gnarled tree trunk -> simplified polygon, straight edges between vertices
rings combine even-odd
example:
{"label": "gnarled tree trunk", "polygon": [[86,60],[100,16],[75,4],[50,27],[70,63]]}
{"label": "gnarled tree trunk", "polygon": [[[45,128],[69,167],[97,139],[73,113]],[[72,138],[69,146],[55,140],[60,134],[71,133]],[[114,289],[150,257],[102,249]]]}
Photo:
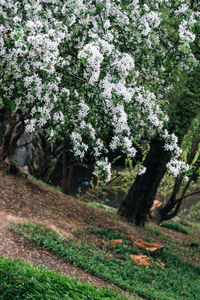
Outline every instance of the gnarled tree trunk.
{"label": "gnarled tree trunk", "polygon": [[157,189],[159,185],[162,178],[166,171],[166,165],[170,158],[170,153],[163,148],[164,142],[157,137],[155,137],[152,141],[150,146],[150,150],[147,156],[143,165],[147,168],[146,173],[142,174],[144,175],[137,176],[135,181],[131,187],[126,197],[123,201],[119,209],[119,214],[126,217],[126,218],[135,220],[136,225],[144,225],[156,195]]}
{"label": "gnarled tree trunk", "polygon": [[[200,161],[198,160],[194,166],[194,168],[189,180],[185,185],[181,193],[181,195],[179,198],[178,195],[181,186],[183,182],[184,177],[183,175],[179,175],[176,179],[174,185],[172,193],[168,201],[164,204],[156,209],[154,216],[154,221],[159,224],[163,221],[168,220],[174,217],[178,214],[179,210],[184,199],[195,194],[199,194],[200,192],[200,191],[196,191],[192,193],[188,194],[186,194],[187,191],[191,183],[197,175],[198,171],[200,167]],[[190,152],[190,154],[187,161],[188,164],[191,164],[199,147],[200,141],[200,135],[192,148]]]}
{"label": "gnarled tree trunk", "polygon": [[[166,171],[166,165],[170,158],[170,152],[164,150],[164,142],[160,141],[158,137],[155,137],[150,144],[150,150],[145,159],[144,166],[147,168],[146,173],[141,176],[137,176],[135,181],[129,191],[127,196],[122,203],[119,209],[119,214],[131,219],[135,220],[136,225],[144,225],[156,195],[157,189],[160,183],[160,182]],[[170,108],[170,112],[168,126],[169,133],[174,132],[178,138],[179,145],[181,145],[183,138],[190,128],[192,120],[198,115],[200,107],[200,90],[199,86],[200,74],[200,70],[199,66],[185,79],[183,92],[172,101]]]}

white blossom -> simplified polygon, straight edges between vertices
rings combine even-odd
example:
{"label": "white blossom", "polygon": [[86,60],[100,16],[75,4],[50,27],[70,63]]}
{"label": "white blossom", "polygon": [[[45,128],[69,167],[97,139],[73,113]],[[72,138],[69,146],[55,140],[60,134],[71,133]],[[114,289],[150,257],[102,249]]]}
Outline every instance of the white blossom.
{"label": "white blossom", "polygon": [[146,172],[146,167],[140,165],[138,170],[137,175],[141,176],[142,175]]}
{"label": "white blossom", "polygon": [[106,181],[109,181],[111,177],[111,165],[108,161],[107,156],[105,159],[98,161],[97,161],[94,169],[93,174],[99,178],[103,178],[104,180],[106,177]]}
{"label": "white blossom", "polygon": [[[171,152],[173,160],[167,165],[174,174],[185,169],[183,163],[179,161],[181,150],[175,135],[165,130],[168,119],[167,114],[161,110],[161,104],[165,102],[165,95],[171,91],[178,80],[180,72],[190,72],[197,62],[192,52],[191,44],[195,39],[195,24],[199,22],[200,12],[188,10],[188,1],[183,0],[176,2],[176,8],[172,7],[170,1],[164,0],[148,1],[142,6],[138,0],[129,1],[126,6],[119,0],[74,1],[53,1],[45,5],[39,0],[34,1],[24,0],[0,0],[1,23],[0,28],[0,51],[1,59],[0,63],[1,75],[0,82],[3,101],[10,102],[14,108],[30,114],[30,118],[25,122],[27,132],[34,132],[40,127],[46,127],[49,136],[69,139],[73,156],[82,160],[89,151],[98,162],[98,166],[110,176],[108,159],[103,160],[106,151],[114,151],[118,148],[130,157],[134,157],[136,153],[133,142],[140,143],[144,135],[149,136],[149,140],[157,133],[165,142],[164,150]],[[178,40],[176,44],[169,38],[166,26],[161,21],[163,17],[159,7],[162,2],[162,10],[176,16]],[[109,135],[108,148],[104,139]],[[101,11],[96,7],[101,4]],[[173,63],[173,71],[169,66]],[[166,43],[160,42],[161,37]]]}

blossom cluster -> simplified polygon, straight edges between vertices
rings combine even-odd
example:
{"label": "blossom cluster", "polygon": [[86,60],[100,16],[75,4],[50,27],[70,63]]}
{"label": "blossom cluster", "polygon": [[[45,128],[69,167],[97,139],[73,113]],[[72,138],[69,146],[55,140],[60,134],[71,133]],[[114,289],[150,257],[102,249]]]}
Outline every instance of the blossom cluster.
{"label": "blossom cluster", "polygon": [[169,162],[167,163],[167,167],[169,171],[169,173],[176,177],[177,177],[180,172],[187,172],[189,168],[189,166],[182,161],[178,160],[175,158],[173,159]]}
{"label": "blossom cluster", "polygon": [[111,165],[108,161],[107,156],[106,158],[98,161],[96,163],[93,174],[99,178],[104,180],[109,181],[111,177]]}
{"label": "blossom cluster", "polygon": [[[46,129],[50,139],[61,137],[68,140],[74,156],[83,159],[88,151],[95,157],[96,163],[94,174],[98,176],[110,175],[110,166],[108,160],[104,158],[106,152],[115,150],[119,148],[129,156],[135,157],[134,140],[139,144],[144,135],[151,137],[158,132],[165,141],[165,149],[172,152],[173,161],[168,166],[170,170],[177,164],[177,170],[183,170],[183,165],[177,160],[181,153],[176,137],[167,133],[164,129],[167,122],[167,116],[161,109],[159,103],[164,103],[166,95],[173,87],[175,77],[183,70],[189,70],[196,61],[192,52],[191,44],[195,38],[195,25],[199,18],[199,12],[187,13],[188,1],[180,0],[175,7],[167,0],[150,0],[143,3],[138,0],[126,1],[126,5],[120,0],[102,0],[90,1],[82,0],[58,1],[0,0],[0,53],[2,58],[0,62],[1,77],[0,82],[0,96],[5,104],[10,104],[14,112],[20,111],[30,113],[31,117],[26,122],[26,130],[31,133],[42,127]],[[168,12],[169,16],[175,16],[177,32],[179,36],[178,42],[169,37],[168,27],[164,21],[163,11]],[[139,173],[144,173],[144,167]]]}

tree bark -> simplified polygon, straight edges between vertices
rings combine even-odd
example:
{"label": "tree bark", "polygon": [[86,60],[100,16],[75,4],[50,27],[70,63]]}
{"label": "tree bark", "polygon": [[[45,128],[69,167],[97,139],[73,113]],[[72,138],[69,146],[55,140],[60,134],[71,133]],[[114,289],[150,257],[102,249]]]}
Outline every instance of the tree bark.
{"label": "tree bark", "polygon": [[[73,170],[73,165],[71,165],[67,166],[66,153],[64,150],[62,156],[63,156],[63,160],[62,165],[63,163],[62,176],[62,192],[66,194],[69,194],[70,189],[71,181]],[[67,177],[67,171],[69,168],[68,175]]]}
{"label": "tree bark", "polygon": [[[145,174],[141,176],[137,176],[135,181],[129,191],[127,196],[122,203],[119,209],[119,214],[131,219],[135,220],[136,225],[143,225],[147,219],[151,207],[155,198],[158,186],[159,186],[160,182],[166,171],[166,165],[170,158],[170,152],[164,150],[164,142],[160,141],[158,137],[155,137],[150,144],[150,150],[145,160],[144,165],[147,169]],[[183,81],[184,87],[183,91],[177,96],[175,101],[170,104],[168,128],[169,133],[174,132],[178,139],[179,145],[181,145],[183,138],[188,131],[191,125],[191,121],[199,114],[200,102],[199,103],[200,91],[199,85],[200,75],[199,65],[191,74],[187,75],[186,81]]]}
{"label": "tree bark", "polygon": [[14,153],[15,147],[18,140],[24,132],[25,128],[23,119],[11,117],[11,112],[8,107],[5,106],[4,109],[5,109],[5,113],[7,116],[7,123],[3,137],[2,146],[1,144],[0,151],[0,157],[3,161],[6,166],[7,170],[7,172],[13,174],[17,173],[18,169],[12,161],[12,156]]}
{"label": "tree bark", "polygon": [[169,199],[166,204],[159,207],[155,215],[154,219],[158,224],[164,221],[171,219],[177,215],[180,209],[182,203],[184,199],[190,196],[200,193],[200,191],[196,191],[189,194],[186,194],[187,191],[191,183],[195,177],[197,172],[198,172],[200,166],[200,162],[198,162],[189,180],[185,185],[179,198],[177,198],[177,195],[179,191],[181,184],[183,180],[183,176],[180,176],[180,177],[176,179],[173,191]]}
{"label": "tree bark", "polygon": [[155,137],[152,141],[150,145],[150,150],[148,153],[143,165],[147,168],[146,173],[142,174],[144,175],[137,176],[135,181],[131,187],[126,197],[123,201],[119,209],[119,214],[129,219],[135,220],[136,225],[140,225],[144,226],[151,207],[155,198],[158,186],[159,186],[160,182],[166,171],[166,165],[170,158],[170,153],[164,150],[164,142],[157,137]]}
{"label": "tree bark", "polygon": [[69,168],[69,172],[68,176],[66,189],[66,193],[69,194],[70,190],[71,182],[73,171],[73,165],[70,165]]}
{"label": "tree bark", "polygon": [[[177,197],[180,190],[180,188],[183,182],[184,177],[183,175],[179,175],[175,180],[175,181],[172,193],[168,201],[163,205],[157,208],[156,213],[155,211],[154,219],[158,224],[162,222],[163,221],[168,220],[176,216],[179,211],[180,208],[183,201],[186,197],[186,193],[191,183],[194,179],[197,174],[198,171],[200,166],[200,161],[195,162],[195,167],[191,175],[189,180],[185,185],[179,198]],[[187,162],[190,165],[194,159],[200,143],[200,137],[199,135],[196,141],[195,141],[193,146],[190,152],[188,157]]]}
{"label": "tree bark", "polygon": [[63,154],[62,165],[63,169],[62,167],[62,192],[66,194],[67,192],[67,171],[66,158],[66,154],[64,150],[63,149]]}

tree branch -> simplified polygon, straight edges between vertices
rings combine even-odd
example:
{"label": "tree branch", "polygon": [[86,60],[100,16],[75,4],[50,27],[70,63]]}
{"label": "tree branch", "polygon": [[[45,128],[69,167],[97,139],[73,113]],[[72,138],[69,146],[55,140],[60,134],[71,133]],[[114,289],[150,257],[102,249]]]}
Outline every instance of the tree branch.
{"label": "tree branch", "polygon": [[194,192],[184,195],[186,196],[183,196],[176,200],[178,203],[181,199],[182,200],[188,197],[192,196],[196,194],[200,194],[200,190]]}

